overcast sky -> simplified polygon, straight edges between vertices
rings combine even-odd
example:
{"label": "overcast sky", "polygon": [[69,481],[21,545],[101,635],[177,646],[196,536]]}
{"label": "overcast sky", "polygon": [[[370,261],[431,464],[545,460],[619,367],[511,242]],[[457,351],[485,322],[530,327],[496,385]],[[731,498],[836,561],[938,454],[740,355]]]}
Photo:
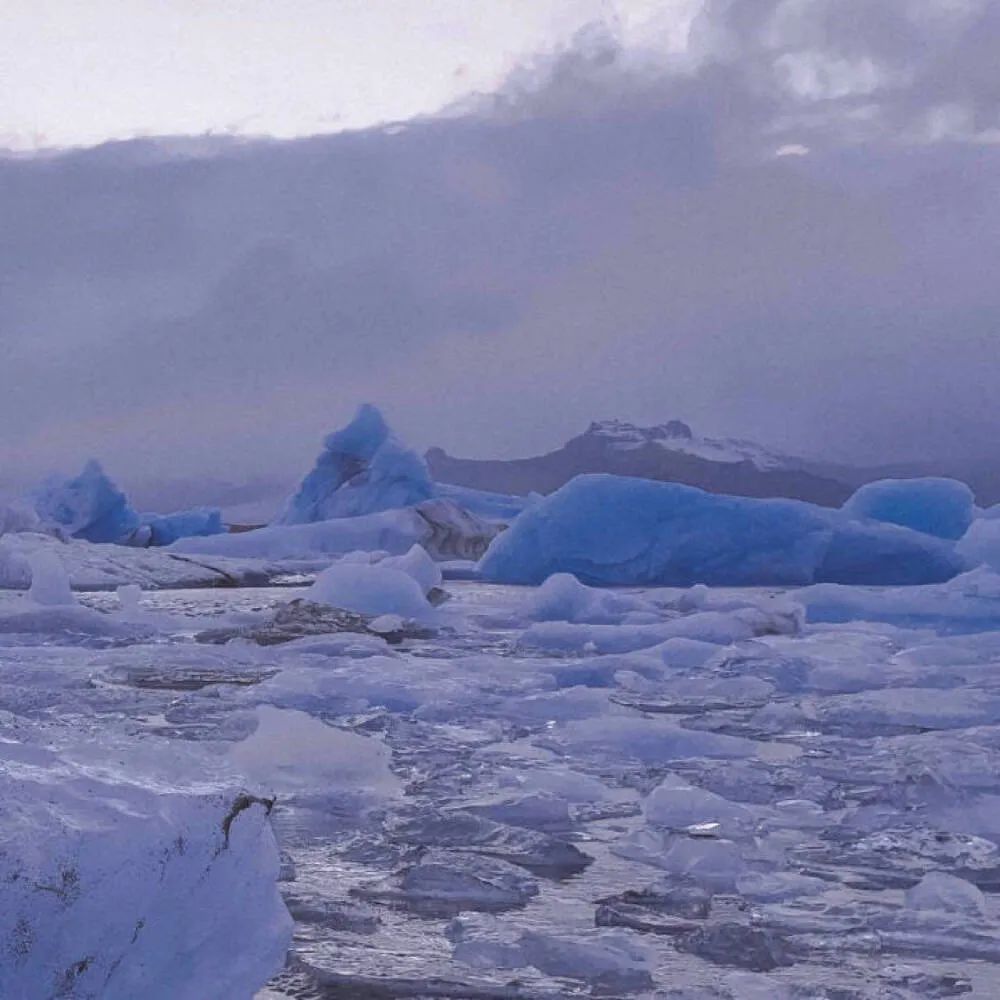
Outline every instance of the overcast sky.
{"label": "overcast sky", "polygon": [[676,47],[690,18],[691,0],[88,0],[4,0],[0,48],[0,145],[24,149],[40,146],[92,144],[109,138],[211,132],[297,136],[404,119],[433,111],[471,92],[494,90],[525,56],[563,42],[582,26],[600,19],[628,39],[650,40],[661,47]]}
{"label": "overcast sky", "polygon": [[[553,448],[595,418],[686,419],[705,432],[749,437],[786,450],[851,461],[995,455],[1000,432],[998,339],[1000,234],[1000,5],[986,0],[706,0],[698,3],[466,2],[361,3],[26,2],[8,0],[0,42],[1,130],[14,145],[84,144],[136,134],[331,134],[294,140],[158,140],[0,158],[0,481],[22,481],[95,455],[125,481],[154,476],[294,474],[308,466],[321,436],[366,399],[382,404],[404,437],[466,455],[519,455]],[[422,114],[404,128],[379,125]]]}

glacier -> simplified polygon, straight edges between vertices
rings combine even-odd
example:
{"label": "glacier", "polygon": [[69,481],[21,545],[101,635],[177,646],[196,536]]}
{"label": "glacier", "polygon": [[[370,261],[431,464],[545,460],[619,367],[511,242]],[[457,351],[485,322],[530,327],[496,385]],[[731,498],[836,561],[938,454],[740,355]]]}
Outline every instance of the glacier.
{"label": "glacier", "polygon": [[945,539],[956,540],[964,535],[972,523],[974,515],[974,494],[966,484],[954,479],[938,477],[908,479],[884,479],[862,485],[841,507],[846,515],[855,519],[865,519],[894,524]]}
{"label": "glacier", "polygon": [[967,567],[950,543],[900,526],[851,520],[846,514],[792,500],[761,500],[710,494],[693,487],[606,475],[579,476],[527,510],[494,541],[478,565],[484,579],[505,583],[538,584],[554,573],[571,573],[584,583],[603,585],[803,585],[822,582],[853,584],[915,584],[944,582]]}

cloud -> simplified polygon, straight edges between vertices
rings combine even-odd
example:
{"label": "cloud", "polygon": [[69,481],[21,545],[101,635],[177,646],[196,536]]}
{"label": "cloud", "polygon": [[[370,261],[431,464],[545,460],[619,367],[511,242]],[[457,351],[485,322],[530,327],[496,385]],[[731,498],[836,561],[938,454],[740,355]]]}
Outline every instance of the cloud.
{"label": "cloud", "polygon": [[0,160],[0,364],[15,375],[0,394],[0,479],[24,479],[97,453],[121,476],[293,474],[307,464],[320,436],[364,398],[376,399],[414,441],[474,454],[517,454],[554,446],[596,416],[655,421],[679,415],[711,430],[759,438],[787,449],[861,461],[985,453],[998,432],[996,342],[1000,295],[992,268],[1000,250],[1000,210],[994,183],[1000,150],[987,142],[999,97],[986,42],[1000,38],[995,4],[810,0],[711,0],[693,21],[687,50],[628,47],[614,29],[589,29],[560,51],[529,61],[497,93],[392,130],[374,129],[291,142],[142,140],[54,157]]}

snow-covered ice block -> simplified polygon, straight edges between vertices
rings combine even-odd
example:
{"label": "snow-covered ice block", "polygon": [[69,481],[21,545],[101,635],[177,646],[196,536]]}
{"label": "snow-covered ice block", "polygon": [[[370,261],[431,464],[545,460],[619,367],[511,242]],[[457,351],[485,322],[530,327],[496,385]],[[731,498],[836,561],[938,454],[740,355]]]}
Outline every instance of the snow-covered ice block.
{"label": "snow-covered ice block", "polygon": [[862,485],[843,505],[844,514],[855,519],[867,519],[899,525],[927,534],[955,541],[964,534],[972,522],[974,513],[974,495],[966,484],[950,478],[928,477],[909,479],[884,479]]}
{"label": "snow-covered ice block", "polygon": [[370,404],[363,404],[349,424],[328,436],[314,468],[304,479],[295,495],[290,498],[274,523],[292,525],[367,514],[390,509],[412,506],[434,496],[434,490],[425,461],[415,452],[402,445],[393,435],[379,410]]}
{"label": "snow-covered ice block", "polygon": [[[245,795],[235,783],[192,776],[192,765],[166,743],[158,744],[159,765],[147,768],[131,751],[113,746],[59,752],[4,736],[0,740],[0,876],[4,899],[0,911],[0,996],[11,998],[72,997],[76,1000],[203,1000],[207,997],[249,997],[283,966],[292,923],[277,891],[278,852],[263,803]],[[127,771],[117,762],[128,756]]]}
{"label": "snow-covered ice block", "polygon": [[126,496],[105,473],[100,463],[91,459],[77,477],[63,480],[53,477],[35,492],[33,499],[36,512],[42,523],[71,537],[97,543],[106,542],[116,543],[126,541],[140,527],[140,518],[129,502]]}
{"label": "snow-covered ice block", "polygon": [[792,585],[826,581],[859,584],[914,584],[947,581],[966,566],[949,543],[896,525],[852,521],[843,513],[792,500],[763,500],[710,494],[689,486],[607,475],[583,475],[525,511],[510,528],[495,539],[478,566],[484,579],[507,583],[540,583],[555,572],[571,573],[584,583],[600,585]]}

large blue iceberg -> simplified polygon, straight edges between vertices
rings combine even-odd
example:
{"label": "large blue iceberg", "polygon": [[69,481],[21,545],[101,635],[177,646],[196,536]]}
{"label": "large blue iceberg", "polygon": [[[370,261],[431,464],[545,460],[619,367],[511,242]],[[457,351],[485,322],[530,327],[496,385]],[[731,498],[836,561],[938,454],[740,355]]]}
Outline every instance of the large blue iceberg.
{"label": "large blue iceberg", "polygon": [[974,495],[966,484],[954,479],[929,477],[910,479],[885,479],[863,485],[844,503],[843,512],[853,519],[868,519],[898,525],[941,538],[956,540],[962,537],[971,525],[974,515]]}
{"label": "large blue iceberg", "polygon": [[288,525],[309,523],[336,518],[357,516],[416,505],[434,496],[434,489],[427,466],[422,457],[399,442],[391,432],[379,410],[370,404],[363,404],[346,427],[329,435],[312,471],[304,479],[295,495],[291,497],[274,523]]}
{"label": "large blue iceberg", "polygon": [[140,518],[129,502],[127,497],[106,474],[97,460],[88,461],[79,475],[66,480],[52,478],[36,491],[33,497],[35,509],[43,525],[56,528],[71,537],[97,543],[113,543],[129,539],[140,526]]}
{"label": "large blue iceberg", "polygon": [[510,528],[495,539],[478,565],[483,578],[496,582],[538,584],[555,572],[567,572],[592,585],[803,585],[821,582],[898,585],[942,582],[962,571],[966,564],[950,543],[894,525],[853,521],[843,513],[794,500],[745,498],[712,494],[683,485],[607,475],[583,475],[523,512]]}
{"label": "large blue iceberg", "polygon": [[32,502],[41,527],[69,537],[95,543],[112,543],[135,546],[166,546],[183,537],[219,534],[226,531],[219,508],[200,508],[168,514],[140,514],[133,508],[126,495],[107,475],[98,461],[91,459],[78,476],[68,479],[51,478],[33,494]]}

